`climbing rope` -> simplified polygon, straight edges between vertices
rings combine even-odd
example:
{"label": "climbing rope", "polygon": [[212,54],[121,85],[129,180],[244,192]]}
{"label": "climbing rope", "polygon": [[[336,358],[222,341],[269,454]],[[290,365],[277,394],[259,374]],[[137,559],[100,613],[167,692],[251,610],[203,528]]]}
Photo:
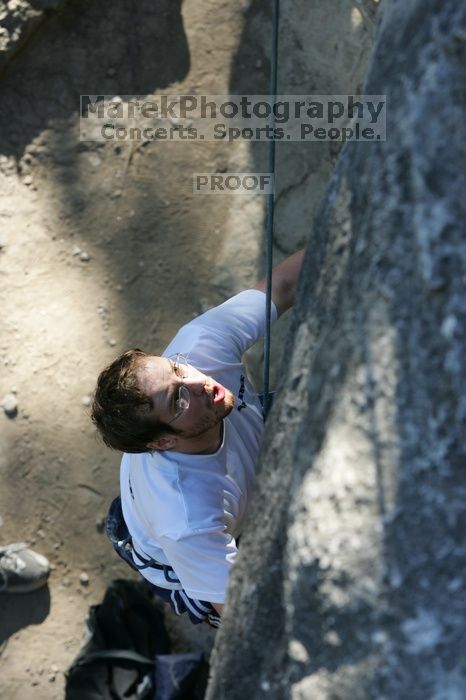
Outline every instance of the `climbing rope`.
{"label": "climbing rope", "polygon": [[[263,386],[263,418],[266,419],[270,405],[269,385],[270,361],[271,305],[273,246],[274,195],[275,179],[275,139],[272,137],[268,145],[268,173],[272,173],[273,191],[267,195],[266,245],[266,323],[264,339],[264,363]],[[270,84],[269,96],[275,101],[277,91],[277,69],[278,47],[279,7],[279,0],[273,0],[272,9],[272,38]],[[275,114],[272,108],[270,120],[273,136],[275,126]]]}

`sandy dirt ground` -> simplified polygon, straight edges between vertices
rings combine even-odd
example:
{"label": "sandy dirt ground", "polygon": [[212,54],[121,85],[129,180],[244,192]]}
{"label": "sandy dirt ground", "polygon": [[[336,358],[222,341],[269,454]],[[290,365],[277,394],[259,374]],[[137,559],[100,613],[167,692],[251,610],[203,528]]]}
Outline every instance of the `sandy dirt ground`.
{"label": "sandy dirt ground", "polygon": [[[53,567],[48,587],[32,594],[0,597],[0,697],[10,700],[52,700],[64,697],[64,672],[80,647],[87,609],[100,601],[110,580],[132,575],[112,552],[103,532],[103,521],[109,502],[118,490],[119,455],[106,449],[96,437],[89,419],[89,402],[98,372],[122,350],[136,346],[160,353],[180,325],[233,292],[256,281],[262,262],[263,201],[256,198],[194,197],[191,192],[192,172],[238,170],[248,165],[249,152],[243,146],[184,144],[96,144],[79,142],[77,100],[80,92],[108,91],[131,92],[147,91],[147,76],[132,87],[118,51],[121,19],[115,21],[104,65],[94,68],[101,81],[84,79],[93,72],[92,63],[77,65],[105,25],[95,3],[72,4],[68,11],[44,24],[2,77],[3,110],[0,167],[1,398],[13,393],[19,408],[14,419],[1,412],[0,473],[0,543],[24,540],[48,557]],[[168,86],[174,92],[229,93],[230,67],[239,43],[245,14],[235,3],[186,2],[184,6],[159,2],[159,17],[151,16],[162,35],[167,22],[172,31],[157,55],[147,58],[158,71],[151,87]],[[212,636],[205,627],[193,637],[191,629],[181,632],[180,646],[210,648]],[[256,56],[258,83],[265,81],[266,69]]]}
{"label": "sandy dirt ground", "polygon": [[[266,171],[266,145],[239,143],[92,143],[79,141],[79,94],[267,94],[270,23],[268,3],[197,0],[110,4],[71,0],[63,11],[49,15],[1,74],[0,145],[0,281],[1,351],[0,399],[11,393],[19,406],[15,418],[0,413],[0,543],[24,540],[48,557],[53,567],[48,588],[23,596],[0,595],[0,700],[55,700],[63,697],[64,673],[80,647],[88,607],[100,601],[108,584],[116,577],[131,577],[131,571],[113,554],[102,530],[105,513],[118,488],[119,455],[110,451],[98,440],[89,419],[89,403],[98,372],[119,353],[133,346],[160,353],[181,324],[259,279],[264,265],[264,198],[255,196],[193,196],[191,175],[196,172]],[[277,152],[279,170],[275,262],[297,249],[306,239],[315,205],[320,199],[337,150],[322,144],[293,144]],[[356,23],[349,47],[334,38],[338,27],[351,26],[349,14],[316,28],[301,8],[295,20],[297,35],[290,30],[290,12],[283,13],[288,45],[283,53],[284,79],[292,93],[324,92],[329,70],[321,52],[324,46],[342,63],[336,88],[344,92],[347,66],[358,65],[362,31]],[[169,619],[178,648],[210,648],[213,636],[207,628],[195,629]],[[274,369],[286,334],[287,319],[282,319],[273,341]],[[254,350],[249,361],[253,376],[260,376],[261,347]],[[314,31],[314,41],[302,41]],[[315,65],[314,78],[305,78]]]}

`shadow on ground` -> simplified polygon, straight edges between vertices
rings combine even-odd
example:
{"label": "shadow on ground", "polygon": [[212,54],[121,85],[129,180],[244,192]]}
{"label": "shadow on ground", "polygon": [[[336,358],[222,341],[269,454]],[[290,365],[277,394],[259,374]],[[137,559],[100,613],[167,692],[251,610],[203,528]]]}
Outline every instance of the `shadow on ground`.
{"label": "shadow on ground", "polygon": [[0,594],[0,645],[17,632],[17,631],[30,625],[39,625],[46,619],[50,611],[50,605],[51,601],[49,587],[45,587],[39,590],[30,593],[16,594]]}

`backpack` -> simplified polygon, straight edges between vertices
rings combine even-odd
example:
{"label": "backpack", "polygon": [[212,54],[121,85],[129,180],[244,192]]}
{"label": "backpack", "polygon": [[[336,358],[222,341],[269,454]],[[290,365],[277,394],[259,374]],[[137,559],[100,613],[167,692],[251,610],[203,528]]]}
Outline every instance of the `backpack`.
{"label": "backpack", "polygon": [[201,653],[181,654],[170,654],[170,641],[163,622],[163,614],[154,604],[151,592],[144,582],[118,580],[109,585],[101,605],[91,606],[86,624],[88,633],[86,641],[67,672],[65,700],[200,700],[204,697],[208,674],[208,666]]}

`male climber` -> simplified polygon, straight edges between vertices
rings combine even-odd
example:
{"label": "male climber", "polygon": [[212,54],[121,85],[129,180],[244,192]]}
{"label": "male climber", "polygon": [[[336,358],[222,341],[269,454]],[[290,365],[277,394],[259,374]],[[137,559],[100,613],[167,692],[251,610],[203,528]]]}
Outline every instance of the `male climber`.
{"label": "male climber", "polygon": [[[92,410],[92,419],[109,447],[123,451],[120,475],[121,505],[125,523],[132,538],[134,563],[141,566],[150,561],[140,572],[177,613],[188,612],[192,622],[208,621],[216,626],[223,611],[230,569],[237,555],[236,539],[240,535],[255,481],[255,468],[263,427],[261,404],[242,363],[242,354],[264,334],[266,320],[265,281],[240,293],[183,326],[160,357],[131,349],[119,357],[99,375]],[[272,321],[292,306],[303,257],[302,249],[274,268],[272,278]]]}

